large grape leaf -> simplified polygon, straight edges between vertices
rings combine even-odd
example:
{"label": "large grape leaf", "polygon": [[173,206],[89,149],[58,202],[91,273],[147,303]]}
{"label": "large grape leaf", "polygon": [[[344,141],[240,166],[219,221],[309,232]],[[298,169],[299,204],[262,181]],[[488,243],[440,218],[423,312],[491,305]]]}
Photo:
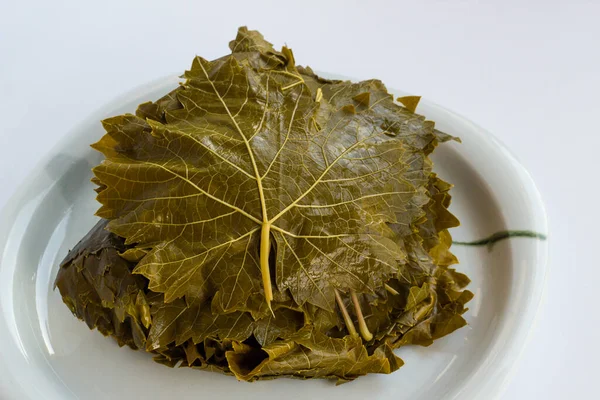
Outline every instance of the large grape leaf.
{"label": "large grape leaf", "polygon": [[182,85],[157,101],[141,104],[135,113],[104,120],[107,134],[93,146],[104,153],[107,159],[93,171],[103,220],[68,254],[55,280],[67,306],[90,326],[115,337],[118,342],[153,353],[157,362],[172,367],[179,365],[231,374],[242,380],[269,379],[279,376],[307,378],[335,378],[341,383],[371,372],[390,373],[402,365],[391,349],[408,344],[427,345],[467,323],[462,316],[473,294],[463,289],[470,280],[449,266],[457,261],[450,251],[452,239],[448,230],[459,222],[448,210],[450,185],[434,175],[429,155],[439,143],[453,138],[434,129],[434,124],[415,113],[419,97],[402,97],[397,104],[378,79],[355,83],[320,78],[308,67],[296,67],[292,52],[284,46],[279,52],[257,32],[241,28],[230,46],[232,54],[211,62],[196,58]]}
{"label": "large grape leaf", "polygon": [[[406,257],[389,226],[406,210],[420,183],[415,175],[407,173],[414,156],[411,147],[424,147],[431,127],[395,103],[378,80],[354,84],[346,82],[324,90],[312,90],[294,66],[290,50],[279,53],[251,44],[244,36],[243,56],[231,56],[210,62],[197,56],[183,84],[164,105],[144,105],[136,115],[123,115],[103,121],[107,134],[93,146],[107,157],[93,172],[102,186],[97,199],[103,204],[97,214],[111,220],[107,228],[138,248],[151,249],[135,269],[148,278],[150,290],[164,293],[166,303],[184,296],[193,297],[212,290],[220,311],[246,310],[251,295],[271,290],[270,275],[275,277],[274,287],[283,294],[288,288],[297,304],[311,303],[331,311],[334,304],[333,288],[371,293],[397,273],[398,264]],[[274,271],[265,270],[266,263],[260,261],[270,250],[270,238],[276,255]]]}

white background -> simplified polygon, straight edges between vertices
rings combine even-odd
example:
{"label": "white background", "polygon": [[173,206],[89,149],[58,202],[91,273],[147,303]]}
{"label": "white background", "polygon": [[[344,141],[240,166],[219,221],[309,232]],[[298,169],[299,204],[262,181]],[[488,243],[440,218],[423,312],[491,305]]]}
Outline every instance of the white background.
{"label": "white background", "polygon": [[225,54],[239,24],[259,30],[279,47],[285,41],[292,47],[300,64],[309,64],[319,70],[361,78],[378,77],[391,87],[418,94],[464,115],[494,133],[517,155],[536,181],[546,203],[550,227],[550,275],[538,323],[504,399],[597,399],[600,315],[597,306],[600,277],[598,258],[599,186],[600,46],[600,2],[586,1],[350,1],[188,1],[10,1],[0,0],[0,208],[53,144],[93,111],[134,86],[187,69],[195,53],[209,59]]}

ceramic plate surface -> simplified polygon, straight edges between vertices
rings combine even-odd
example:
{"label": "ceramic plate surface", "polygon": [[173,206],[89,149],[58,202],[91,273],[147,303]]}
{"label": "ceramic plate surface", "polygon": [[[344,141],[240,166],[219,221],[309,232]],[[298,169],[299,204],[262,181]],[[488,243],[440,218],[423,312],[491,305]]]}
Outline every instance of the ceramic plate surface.
{"label": "ceramic plate surface", "polygon": [[[328,381],[282,379],[252,383],[238,382],[232,377],[187,368],[171,369],[153,362],[150,355],[117,346],[113,339],[103,337],[72,316],[53,285],[59,262],[97,220],[93,215],[98,206],[90,179],[92,167],[100,162],[102,156],[88,147],[104,133],[99,121],[106,117],[134,111],[138,103],[159,98],[177,85],[177,78],[167,78],[139,88],[92,116],[57,145],[12,198],[0,216],[0,398],[5,400],[72,399],[196,399],[206,394],[219,399],[300,399],[313,398],[344,399],[490,399],[500,394],[509,378],[530,331],[544,286],[547,248],[545,241],[539,238],[520,237],[499,241],[493,247],[456,245],[452,249],[461,261],[457,268],[473,279],[469,289],[476,294],[465,317],[470,324],[426,348],[414,346],[396,350],[407,364],[391,375],[370,375],[337,387]],[[486,131],[444,108],[422,101],[417,111],[435,122],[438,129],[462,138],[463,143],[442,144],[434,153],[435,170],[442,178],[454,184],[452,210],[463,225],[451,231],[456,241],[470,242],[506,230],[526,230],[545,234],[547,228],[543,206],[534,184],[524,168]]]}

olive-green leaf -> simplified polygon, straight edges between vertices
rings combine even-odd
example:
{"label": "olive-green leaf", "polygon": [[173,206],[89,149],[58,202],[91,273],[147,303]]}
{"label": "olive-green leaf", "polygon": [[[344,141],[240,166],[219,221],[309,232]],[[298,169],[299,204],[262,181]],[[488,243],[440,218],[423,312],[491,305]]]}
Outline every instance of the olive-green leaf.
{"label": "olive-green leaf", "polygon": [[[162,111],[163,121],[131,115],[110,118],[102,122],[108,134],[93,146],[104,153],[106,159],[94,169],[95,177],[104,186],[97,199],[103,204],[97,215],[111,219],[107,229],[143,249],[151,249],[136,267],[136,272],[149,278],[151,290],[164,293],[166,303],[184,296],[194,296],[209,286],[220,293],[221,309],[227,312],[243,309],[251,294],[265,291],[259,259],[261,236],[266,224],[274,240],[276,256],[275,287],[279,292],[289,289],[298,304],[310,303],[332,310],[334,304],[333,287],[373,292],[392,276],[405,255],[395,242],[389,224],[395,222],[417,190],[408,172],[410,157],[400,126],[410,120],[404,109],[396,105],[379,83],[351,84],[329,89],[319,102],[288,59],[285,63],[267,71],[254,69],[247,61],[239,61],[233,56],[212,62],[196,57],[181,89],[175,92],[180,108],[170,106]],[[159,120],[160,112],[146,105],[137,115],[152,115]],[[357,103],[357,92],[363,96]]]}
{"label": "olive-green leaf", "polygon": [[436,176],[429,156],[441,142],[458,139],[436,130],[433,123],[415,112],[420,97],[408,96],[394,100],[381,81],[372,79],[356,83],[321,78],[309,67],[298,67],[291,49],[284,46],[279,52],[259,33],[242,27],[230,45],[232,53],[211,62],[196,56],[181,85],[159,99],[141,104],[135,112],[103,120],[106,133],[93,147],[103,153],[106,159],[93,170],[101,220],[69,253],[59,268],[55,283],[70,311],[93,329],[114,337],[119,345],[152,352],[155,361],[170,367],[182,366],[228,374],[247,381],[285,376],[304,379],[327,378],[343,383],[369,373],[392,373],[404,364],[392,351],[404,345],[429,346],[433,341],[466,325],[466,305],[474,295],[465,289],[470,279],[450,266],[459,262],[451,252],[452,238],[449,230],[460,222],[449,210],[451,185]]}
{"label": "olive-green leaf", "polygon": [[388,349],[386,344],[376,350],[370,355],[358,337],[348,336],[341,339],[331,338],[313,330],[305,329],[291,336],[289,341],[277,342],[262,349],[267,356],[252,369],[248,369],[248,357],[255,357],[250,346],[238,345],[233,347],[233,351],[227,352],[227,357],[230,367],[238,379],[249,380],[273,376],[293,376],[305,378],[332,378],[342,382],[350,381],[369,372],[374,373],[391,373],[400,367],[404,363]]}

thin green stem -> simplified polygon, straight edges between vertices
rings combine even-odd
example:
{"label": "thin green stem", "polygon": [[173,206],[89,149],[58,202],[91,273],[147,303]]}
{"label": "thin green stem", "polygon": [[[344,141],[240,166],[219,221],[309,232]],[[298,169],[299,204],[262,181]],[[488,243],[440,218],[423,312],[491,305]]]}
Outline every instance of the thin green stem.
{"label": "thin green stem", "polygon": [[364,319],[360,305],[356,294],[354,290],[351,290],[351,297],[354,304],[357,317],[359,325],[359,328],[361,335],[366,342],[372,340],[373,336],[369,330]]}
{"label": "thin green stem", "polygon": [[491,247],[496,243],[503,240],[510,238],[518,237],[522,237],[533,238],[541,240],[546,240],[547,236],[543,234],[532,231],[524,230],[507,230],[503,231],[497,232],[483,239],[472,241],[453,241],[453,244],[457,245],[472,246],[483,246],[487,245]]}
{"label": "thin green stem", "polygon": [[262,224],[261,232],[260,251],[260,266],[263,283],[263,286],[265,295],[265,299],[270,310],[273,313],[271,306],[271,302],[273,298],[269,264],[270,242],[270,231],[271,225],[267,222]]}
{"label": "thin green stem", "polygon": [[387,284],[384,284],[384,288],[390,293],[393,295],[397,295],[400,293],[393,288]]}
{"label": "thin green stem", "polygon": [[342,314],[344,321],[349,332],[351,336],[357,336],[357,332],[353,323],[337,289],[334,289],[336,300]]}

